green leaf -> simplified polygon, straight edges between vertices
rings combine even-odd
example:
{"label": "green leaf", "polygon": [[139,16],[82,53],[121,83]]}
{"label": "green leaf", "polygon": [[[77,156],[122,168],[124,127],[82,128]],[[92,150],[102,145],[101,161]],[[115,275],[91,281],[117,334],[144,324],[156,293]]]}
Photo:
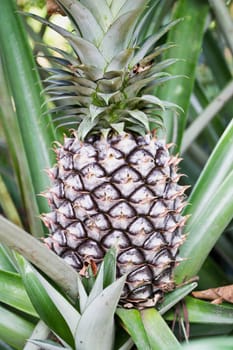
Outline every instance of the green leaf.
{"label": "green leaf", "polygon": [[232,350],[233,338],[233,337],[229,337],[224,336],[226,337],[214,337],[203,339],[196,340],[192,340],[190,343],[183,345],[182,349],[185,350]]}
{"label": "green leaf", "polygon": [[[106,63],[105,60],[99,50],[92,43],[87,41],[82,38],[77,36],[57,25],[53,23],[48,21],[43,18],[31,13],[29,14],[25,14],[40,22],[49,27],[58,33],[68,41],[71,46],[77,54],[81,62],[85,63],[85,65],[89,65],[99,67],[103,70]],[[77,63],[78,65],[78,61],[77,59]]]}
{"label": "green leaf", "polygon": [[[0,40],[1,50],[0,54],[4,67],[5,72],[12,94],[15,104],[18,122],[21,132],[24,146],[35,192],[39,193],[47,187],[49,183],[47,175],[43,173],[43,169],[49,167],[53,158],[53,154],[51,150],[51,144],[54,139],[54,130],[52,125],[48,126],[49,116],[42,117],[43,111],[41,107],[43,100],[41,93],[42,89],[37,70],[21,19],[17,11],[16,5],[14,0],[3,0],[1,3],[0,20]],[[38,197],[37,200],[39,204],[41,211],[47,210],[47,204],[45,200]]]}
{"label": "green leaf", "polygon": [[101,292],[101,294],[92,301],[85,310],[79,322],[76,332],[75,336],[75,340],[76,348],[80,350],[93,349],[109,350],[112,349],[114,341],[114,315],[125,281],[125,277],[123,276]]}
{"label": "green leaf", "polygon": [[151,348],[151,350],[171,350],[182,349],[178,341],[164,320],[156,309],[150,308],[142,311],[141,312],[142,319],[148,338]]}
{"label": "green leaf", "polygon": [[85,2],[84,1],[85,7],[81,2],[74,0],[58,0],[58,3],[62,4],[65,8],[67,13],[69,14],[69,18],[71,18],[72,19],[74,23],[78,23],[78,29],[81,33],[81,36],[90,42],[97,46],[98,42],[99,43],[103,36],[103,31],[94,16],[95,12],[90,12],[87,7]]}
{"label": "green leaf", "polygon": [[116,249],[114,248],[112,248],[108,250],[104,258],[104,270],[103,283],[103,287],[105,288],[111,284],[116,280]]}
{"label": "green leaf", "polygon": [[[105,0],[99,0],[98,2],[91,0],[87,0],[83,1],[80,1],[85,4],[85,5],[95,17],[97,21],[101,26],[104,32],[106,32],[112,22],[112,13],[109,6],[107,4]],[[87,28],[90,28],[90,24],[89,25],[88,23]]]}
{"label": "green leaf", "polygon": [[159,32],[152,35],[148,38],[145,41],[141,46],[137,52],[133,59],[130,63],[132,67],[139,62],[145,57],[149,50],[151,50],[157,41],[174,26],[178,24],[181,20],[182,19],[177,19],[166,25],[161,29],[160,28]]}
{"label": "green leaf", "polygon": [[3,271],[0,270],[0,301],[15,308],[15,309],[20,310],[26,313],[36,317],[38,316],[30,301],[26,292],[23,284],[20,275],[11,272]]}
{"label": "green leaf", "polygon": [[125,12],[119,17],[114,21],[112,25],[106,33],[99,47],[100,51],[107,62],[110,62],[116,54],[123,50],[127,48],[126,46],[128,43],[134,29],[135,23],[139,14],[142,12],[146,0],[138,0],[136,3],[134,0],[134,10],[132,7],[129,12]]}
{"label": "green leaf", "polygon": [[217,190],[227,176],[233,169],[233,119],[227,127],[224,132],[214,150],[209,158],[207,163],[200,176],[189,198],[190,205],[185,209],[184,214],[193,214],[189,221],[189,224],[195,223],[199,216],[208,205]]}
{"label": "green leaf", "polygon": [[129,115],[133,117],[133,119],[134,119],[140,123],[143,124],[143,125],[148,132],[149,130],[148,116],[143,112],[139,110],[126,110],[126,111]]}
{"label": "green leaf", "polygon": [[45,341],[41,340],[36,340],[36,339],[34,340],[29,340],[30,343],[40,346],[41,349],[46,350],[62,350],[60,349],[68,350],[72,350],[72,348],[70,347],[64,347],[60,345],[56,345],[58,344],[54,342],[49,340]]}
{"label": "green leaf", "polygon": [[[162,86],[156,91],[156,95],[161,99],[170,101],[178,105],[184,110],[184,114],[176,120],[176,119],[171,111],[167,111],[162,114],[164,121],[167,134],[167,139],[169,142],[173,142],[177,145],[175,153],[179,150],[182,140],[183,133],[186,122],[187,114],[190,102],[190,98],[193,87],[196,66],[200,52],[205,23],[208,10],[208,5],[206,1],[179,0],[176,5],[172,20],[183,18],[182,22],[172,28],[169,32],[167,42],[176,44],[176,46],[172,48],[165,53],[165,58],[178,58],[182,60],[169,68],[169,73],[181,77],[167,83]],[[184,75],[189,78],[183,79]],[[191,43],[191,45],[187,45],[187,43]]]}
{"label": "green leaf", "polygon": [[187,295],[194,289],[197,287],[197,282],[193,282],[193,283],[186,284],[180,287],[178,286],[175,290],[171,292],[166,294],[163,301],[158,305],[158,309],[161,315],[162,315],[170,309],[175,305]]}
{"label": "green leaf", "polygon": [[92,287],[90,292],[88,296],[87,304],[85,307],[85,308],[92,303],[92,301],[102,293],[103,289],[104,264],[102,263],[98,271],[98,273],[93,286]]}
{"label": "green leaf", "polygon": [[140,312],[138,310],[134,309],[129,310],[121,308],[118,308],[116,312],[117,315],[121,320],[128,333],[129,333],[134,342],[137,347],[138,350],[151,350],[147,333],[146,332],[142,321]]}
{"label": "green leaf", "polygon": [[233,185],[232,187],[233,179],[233,169],[231,172],[213,194],[210,201],[203,212],[199,214],[198,218],[192,219],[191,217],[187,224],[186,229],[189,233],[188,239],[185,242],[180,249],[180,256],[190,260],[187,262],[181,262],[175,271],[177,280],[181,281],[186,278],[190,278],[198,272],[204,262],[210,251],[225,228],[229,223],[233,217]]}
{"label": "green leaf", "polygon": [[5,309],[1,306],[0,307],[0,339],[11,346],[18,350],[22,350],[23,346],[25,345],[26,341],[30,336],[32,332],[34,327],[33,323],[32,323],[20,316],[19,316],[13,312],[10,311]]}
{"label": "green leaf", "polygon": [[[53,298],[56,293],[56,299],[54,302],[51,298],[37,276],[30,265],[25,259],[19,258],[18,260],[20,264],[21,271],[23,280],[28,294],[35,309],[42,319],[48,326],[51,329],[65,341],[70,345],[73,346],[74,342],[71,331],[65,320],[66,316],[61,314],[56,306],[58,292],[52,293]],[[46,288],[49,289],[47,283],[46,281]],[[39,278],[42,279],[42,277]]]}
{"label": "green leaf", "polygon": [[[81,316],[76,309],[72,306],[70,302],[69,302],[50,284],[48,282],[44,277],[35,270],[33,268],[32,271],[45,289],[48,295],[58,310],[65,320],[71,331],[73,335],[74,334],[77,324]],[[25,268],[28,270],[28,267]]]}
{"label": "green leaf", "polygon": [[[27,221],[33,235],[42,237],[43,233],[42,222],[38,217],[39,211],[37,200],[34,189],[26,156],[22,138],[16,116],[15,111],[13,110],[11,94],[9,90],[7,81],[4,77],[3,67],[0,63],[0,94],[1,98],[0,119],[2,127],[7,144],[8,149],[16,177],[18,181],[20,194],[21,194],[20,203],[22,207],[25,207],[27,213],[27,217],[23,219]],[[16,221],[12,219],[13,212],[9,208],[7,215],[10,220],[16,223]]]}
{"label": "green leaf", "polygon": [[[226,304],[224,305],[216,305],[206,301],[201,300],[188,296],[184,301],[187,309],[189,321],[191,323],[224,324],[233,324],[233,310],[232,306]],[[174,311],[172,310],[167,313],[163,316],[167,320],[174,320]]]}
{"label": "green leaf", "polygon": [[16,268],[15,270],[14,265],[11,260],[8,254],[8,248],[7,248],[0,244],[0,269],[3,270],[11,272],[16,272]]}

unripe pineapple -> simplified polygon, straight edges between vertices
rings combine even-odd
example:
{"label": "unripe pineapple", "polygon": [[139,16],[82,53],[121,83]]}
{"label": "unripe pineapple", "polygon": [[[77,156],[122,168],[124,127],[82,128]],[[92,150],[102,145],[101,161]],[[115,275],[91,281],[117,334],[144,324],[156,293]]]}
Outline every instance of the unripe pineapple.
{"label": "unripe pineapple", "polygon": [[62,8],[71,19],[76,31],[71,33],[53,24],[40,19],[66,38],[72,47],[75,54],[67,53],[60,49],[53,48],[60,56],[53,59],[58,66],[49,70],[51,74],[46,91],[54,95],[51,99],[60,103],[52,112],[61,112],[60,121],[64,120],[64,125],[72,123],[75,128],[56,149],[57,163],[49,172],[53,186],[45,193],[52,212],[43,215],[43,219],[50,232],[50,236],[45,239],[46,244],[78,271],[83,273],[85,267],[90,261],[98,267],[109,247],[115,247],[117,251],[117,276],[128,274],[120,303],[125,307],[143,308],[156,305],[165,291],[169,291],[174,287],[173,272],[179,248],[183,241],[182,228],[186,220],[181,213],[184,206],[184,194],[185,188],[177,184],[180,177],[177,168],[180,159],[171,155],[164,140],[157,139],[155,130],[150,132],[150,122],[156,125],[158,111],[167,108],[175,108],[172,104],[158,99],[149,93],[150,88],[170,78],[160,70],[176,61],[170,60],[155,63],[156,58],[170,45],[165,45],[155,48],[155,42],[169,29],[169,25],[158,34],[150,36],[141,43],[137,42],[150,10],[146,8],[147,0],[104,0],[98,1],[58,0]]}

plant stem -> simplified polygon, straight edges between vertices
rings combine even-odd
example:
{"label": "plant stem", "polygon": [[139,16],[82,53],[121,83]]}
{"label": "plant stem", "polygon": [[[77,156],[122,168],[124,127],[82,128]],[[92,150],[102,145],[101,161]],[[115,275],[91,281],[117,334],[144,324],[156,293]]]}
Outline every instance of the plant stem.
{"label": "plant stem", "polygon": [[232,54],[233,54],[233,21],[223,0],[209,0],[210,6],[211,6],[213,10],[220,28],[221,28],[223,34]]}
{"label": "plant stem", "polygon": [[48,276],[64,290],[74,299],[77,299],[78,295],[78,289],[77,285],[79,276],[72,267],[71,267],[62,259],[45,247],[45,245],[33,237],[22,229],[13,224],[6,219],[0,215],[0,242],[6,245],[10,248],[21,254],[38,268],[42,271]]}
{"label": "plant stem", "polygon": [[211,120],[221,109],[225,104],[233,95],[233,81],[231,81],[223,90],[207,107],[196,119],[186,130],[184,135],[183,140],[181,151],[183,154],[187,149],[197,137],[203,130]]}

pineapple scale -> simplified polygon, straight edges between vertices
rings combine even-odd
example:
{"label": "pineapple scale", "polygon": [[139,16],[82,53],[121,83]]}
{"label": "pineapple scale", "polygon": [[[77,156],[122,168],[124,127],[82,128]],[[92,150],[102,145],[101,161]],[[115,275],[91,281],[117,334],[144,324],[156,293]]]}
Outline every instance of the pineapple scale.
{"label": "pineapple scale", "polygon": [[44,194],[47,198],[52,212],[43,215],[43,221],[48,228],[50,235],[45,239],[45,243],[57,254],[63,258],[74,268],[79,272],[91,260],[99,265],[108,249],[113,246],[117,248],[117,277],[128,274],[120,301],[121,305],[128,308],[135,307],[139,309],[155,306],[162,297],[164,293],[174,288],[173,271],[176,264],[179,247],[184,241],[182,230],[186,218],[180,215],[185,204],[184,197],[185,186],[178,185],[179,178],[178,167],[179,159],[170,155],[164,141],[158,140],[152,134],[148,134],[144,137],[123,133],[106,139],[102,137],[81,142],[75,134],[65,138],[63,146],[59,145],[56,150],[57,158],[57,163],[49,172],[52,182],[51,188]]}

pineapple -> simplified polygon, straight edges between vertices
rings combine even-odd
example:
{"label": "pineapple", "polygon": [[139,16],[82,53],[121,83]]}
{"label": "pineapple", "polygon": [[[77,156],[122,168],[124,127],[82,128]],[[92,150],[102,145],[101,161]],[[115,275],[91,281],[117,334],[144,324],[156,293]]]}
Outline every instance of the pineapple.
{"label": "pineapple", "polygon": [[[173,104],[160,100],[151,93],[152,88],[172,77],[161,71],[176,60],[159,61],[158,58],[170,45],[155,46],[156,42],[174,23],[166,26],[157,34],[152,35],[140,42],[141,33],[150,14],[157,2],[149,8],[146,0],[104,0],[98,1],[58,0],[61,9],[69,16],[74,27],[74,31],[70,32],[52,23],[32,15],[36,19],[45,23],[66,38],[72,48],[73,54],[55,47],[51,48],[57,55],[50,59],[57,65],[48,69],[50,74],[45,91],[51,94],[50,100],[59,103],[51,112],[59,115],[57,118],[63,126],[74,125],[64,140],[64,144],[58,144],[55,150],[57,157],[57,164],[48,171],[53,185],[43,194],[48,200],[51,211],[41,216],[50,234],[45,240],[45,244],[81,274],[87,275],[89,265],[98,268],[106,253],[111,247],[115,247],[117,253],[116,270],[117,277],[127,276],[120,302],[123,307],[141,309],[155,306],[161,299],[164,293],[174,288],[173,271],[178,261],[177,255],[184,238],[182,231],[186,218],[182,216],[182,210],[185,204],[185,186],[180,186],[178,182],[181,176],[178,171],[179,158],[169,154],[169,145],[157,136],[160,125],[159,111],[169,108],[177,108]],[[151,124],[156,127],[151,131]]]}

